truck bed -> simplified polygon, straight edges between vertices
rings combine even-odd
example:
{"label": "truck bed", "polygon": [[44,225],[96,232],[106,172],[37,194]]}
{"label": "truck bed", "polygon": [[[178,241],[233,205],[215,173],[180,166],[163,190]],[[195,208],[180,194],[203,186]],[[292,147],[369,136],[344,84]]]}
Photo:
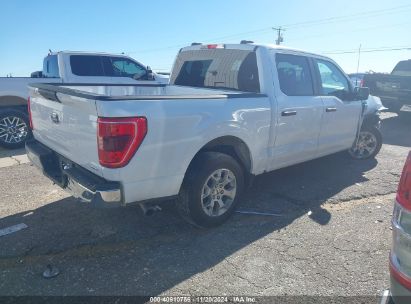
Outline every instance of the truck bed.
{"label": "truck bed", "polygon": [[207,89],[173,85],[157,84],[138,85],[118,84],[74,84],[44,83],[34,84],[29,85],[40,92],[47,95],[47,92],[64,94],[86,98],[104,100],[124,100],[131,99],[135,100],[158,99],[172,99],[176,98],[187,99],[222,98],[244,97],[257,96],[265,96],[264,94],[252,93],[230,90]]}
{"label": "truck bed", "polygon": [[[259,156],[253,164],[254,173],[261,173],[264,169],[262,158],[266,155],[271,117],[271,108],[269,98],[263,94],[234,91],[158,85],[92,85],[70,84],[31,84],[30,89],[32,118],[34,127],[33,134],[36,140],[64,158],[102,178],[111,181],[121,181],[125,196],[122,201],[126,203],[177,194],[189,163],[204,144],[222,136],[234,136],[240,138],[253,150],[251,154]],[[121,168],[112,169],[101,165],[98,153],[98,121],[102,118],[129,118],[132,117],[144,117],[147,121],[147,133],[142,143],[128,164]]]}
{"label": "truck bed", "polygon": [[21,77],[0,77],[0,96],[17,96],[27,100],[28,96],[28,88],[27,88],[29,84],[49,82],[50,83],[60,83],[63,81],[59,78],[43,78]]}

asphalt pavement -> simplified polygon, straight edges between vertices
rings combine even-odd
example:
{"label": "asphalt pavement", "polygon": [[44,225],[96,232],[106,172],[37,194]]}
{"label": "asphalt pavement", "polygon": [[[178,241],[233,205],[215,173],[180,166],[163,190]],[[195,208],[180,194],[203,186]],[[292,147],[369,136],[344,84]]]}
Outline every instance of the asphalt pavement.
{"label": "asphalt pavement", "polygon": [[[24,160],[23,152],[19,150],[21,161],[11,161],[17,157],[0,150],[0,164],[9,158],[8,165],[0,166],[0,229],[23,223],[28,227],[6,236],[0,236],[0,295],[239,295],[262,296],[294,295],[315,296],[378,296],[389,286],[388,257],[391,241],[390,221],[395,193],[405,159],[411,148],[411,118],[400,118],[391,113],[385,113],[382,129],[385,144],[375,160],[355,161],[340,153],[259,176],[247,193],[239,209],[243,211],[266,212],[272,215],[235,214],[226,224],[214,229],[197,229],[184,222],[176,212],[172,202],[166,203],[162,212],[146,218],[138,207],[114,209],[94,209],[88,205],[77,202],[43,176],[40,172]],[[41,276],[48,264],[58,268],[59,274],[50,280]]]}

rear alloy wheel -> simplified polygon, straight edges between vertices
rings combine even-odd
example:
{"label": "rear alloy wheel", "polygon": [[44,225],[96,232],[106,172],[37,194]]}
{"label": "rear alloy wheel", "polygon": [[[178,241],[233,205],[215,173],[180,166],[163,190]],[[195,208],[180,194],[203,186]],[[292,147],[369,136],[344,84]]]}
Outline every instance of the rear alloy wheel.
{"label": "rear alloy wheel", "polygon": [[229,209],[235,198],[236,194],[237,187],[236,178],[233,172],[228,169],[217,169],[209,176],[204,185],[202,190],[201,201],[203,210],[209,217],[219,216],[223,215]]}
{"label": "rear alloy wheel", "polygon": [[31,132],[29,126],[28,117],[24,112],[17,110],[6,110],[1,112],[0,113],[0,146],[10,149],[18,148],[23,147],[27,138],[31,136]]}
{"label": "rear alloy wheel", "polygon": [[192,224],[199,227],[212,227],[220,225],[230,217],[234,211],[242,194],[244,186],[244,177],[242,168],[235,159],[228,155],[216,152],[204,152],[199,155],[190,166],[189,170],[184,180],[177,204],[178,210],[182,217]]}
{"label": "rear alloy wheel", "polygon": [[355,159],[366,159],[371,158],[376,156],[380,150],[382,145],[382,137],[380,131],[374,127],[366,128],[361,129],[358,139],[356,143],[349,151],[350,155]]}

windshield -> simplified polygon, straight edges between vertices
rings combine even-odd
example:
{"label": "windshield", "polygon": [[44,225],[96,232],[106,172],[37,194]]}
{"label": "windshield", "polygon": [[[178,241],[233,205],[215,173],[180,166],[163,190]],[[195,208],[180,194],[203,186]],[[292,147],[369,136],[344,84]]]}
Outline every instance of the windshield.
{"label": "windshield", "polygon": [[170,84],[206,88],[217,88],[259,93],[260,89],[257,64],[255,52],[243,50],[208,49],[206,50],[183,51],[177,57],[171,77]]}

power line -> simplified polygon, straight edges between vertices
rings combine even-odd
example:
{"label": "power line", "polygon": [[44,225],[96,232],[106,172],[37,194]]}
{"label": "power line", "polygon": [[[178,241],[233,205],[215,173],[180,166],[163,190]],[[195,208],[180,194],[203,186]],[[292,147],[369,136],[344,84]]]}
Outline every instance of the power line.
{"label": "power line", "polygon": [[[374,17],[383,14],[383,15],[397,13],[399,9],[401,13],[402,12],[411,9],[411,5],[404,5],[402,6],[389,8],[377,10],[369,11],[362,12],[349,15],[336,16],[332,17],[307,21],[283,25],[284,27],[289,28],[295,28],[321,24],[328,23],[348,21],[344,19],[355,19],[359,18],[363,19],[365,17]],[[366,16],[370,14],[372,16]]]}
{"label": "power line", "polygon": [[[388,51],[411,50],[411,46],[406,46],[408,47],[385,47],[369,49],[362,49],[361,52],[362,53],[383,52]],[[353,49],[351,50],[346,50],[332,51],[328,51],[321,53],[324,54],[351,54],[358,53],[358,49]]]}
{"label": "power line", "polygon": [[[349,33],[364,32],[377,29],[382,29],[398,27],[411,24],[410,22],[406,22],[406,23],[395,24],[383,25],[376,26],[368,28],[363,28],[355,30],[350,30]],[[324,33],[326,34],[322,34],[307,36],[300,38],[293,39],[292,37],[287,39],[293,41],[298,41],[310,39],[315,38],[321,38],[325,37],[329,35],[328,33]],[[332,32],[333,35],[345,34],[346,36],[347,32],[348,31],[342,31],[338,32]]]}
{"label": "power line", "polygon": [[[265,27],[267,28],[263,28],[251,31],[239,33],[213,38],[208,39],[203,42],[214,42],[218,40],[224,39],[237,37],[241,37],[248,34],[258,33],[265,32],[269,32],[273,29],[270,27]],[[168,46],[156,49],[148,49],[139,51],[135,51],[127,52],[128,54],[139,53],[154,52],[163,50],[179,48],[187,46],[187,41],[186,43],[182,43],[177,45],[172,46]]]}
{"label": "power line", "polygon": [[[376,48],[362,49],[360,50],[361,54],[364,53],[384,52],[395,51],[400,51],[407,50],[411,51],[411,46],[407,46],[405,47],[384,47]],[[352,54],[357,54],[359,53],[359,49],[351,49],[349,50],[344,50],[330,51],[322,52],[322,54],[327,55],[331,55]],[[155,70],[169,70],[167,69],[156,69],[155,67]]]}
{"label": "power line", "polygon": [[[362,19],[366,18],[375,17],[383,14],[384,15],[397,13],[401,13],[410,9],[411,9],[411,5],[404,5],[390,8],[361,12],[349,15],[337,16],[327,18],[312,20],[289,24],[284,25],[280,27],[283,30],[290,28],[296,28],[310,26],[321,25],[329,23],[333,23],[344,22],[357,19]],[[250,34],[258,33],[271,31],[274,28],[268,27],[264,27],[266,28],[256,29],[256,30],[222,36],[208,39],[207,38],[205,42],[231,38],[242,36]],[[126,52],[128,54],[142,53],[163,51],[164,50],[175,49],[187,46],[187,43],[181,43],[181,44],[163,47],[155,49],[138,50]]]}

